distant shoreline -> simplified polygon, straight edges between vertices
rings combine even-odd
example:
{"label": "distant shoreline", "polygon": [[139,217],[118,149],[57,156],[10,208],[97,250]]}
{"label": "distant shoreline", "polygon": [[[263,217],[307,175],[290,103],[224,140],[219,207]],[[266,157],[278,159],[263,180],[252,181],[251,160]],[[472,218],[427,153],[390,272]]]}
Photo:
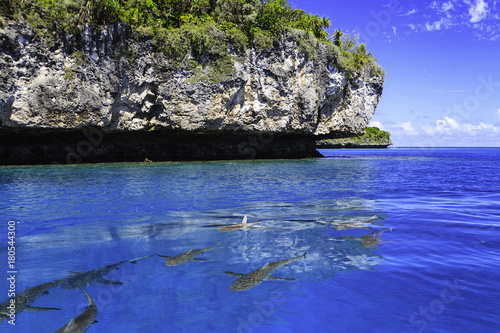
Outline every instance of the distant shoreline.
{"label": "distant shoreline", "polygon": [[335,149],[352,148],[358,149],[361,148],[380,149],[384,149],[393,144],[390,138],[390,133],[386,131],[383,131],[376,127],[365,127],[365,134],[356,137],[352,137],[332,139],[321,140],[316,142],[316,147],[320,149],[323,148]]}
{"label": "distant shoreline", "polygon": [[403,148],[408,149],[499,149],[500,147],[500,146],[492,147],[487,147],[481,146],[475,147],[477,146],[471,147],[466,147],[462,146],[458,147],[444,146],[431,147],[417,146],[392,146],[388,148],[394,148],[399,149]]}
{"label": "distant shoreline", "polygon": [[[407,146],[390,146],[384,149],[430,149],[428,150],[437,149],[500,149],[500,146],[496,147],[451,147],[447,146],[437,147],[433,147],[413,146],[415,147]],[[342,147],[340,148],[336,147],[332,148],[324,147],[318,147],[317,150],[339,149],[376,149],[378,148],[360,147]],[[385,148],[380,148],[383,149]]]}
{"label": "distant shoreline", "polygon": [[323,144],[317,144],[317,149],[386,149],[390,146],[388,145],[379,145],[375,144],[371,145],[363,145],[350,143],[346,144],[331,144],[325,143]]}

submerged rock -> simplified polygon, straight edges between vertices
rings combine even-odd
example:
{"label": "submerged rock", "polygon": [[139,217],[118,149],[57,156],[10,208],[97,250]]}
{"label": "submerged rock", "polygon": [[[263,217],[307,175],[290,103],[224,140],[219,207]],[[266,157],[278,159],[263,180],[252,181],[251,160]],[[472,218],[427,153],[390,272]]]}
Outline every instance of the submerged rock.
{"label": "submerged rock", "polygon": [[90,25],[84,26],[80,34],[43,38],[26,24],[9,21],[0,33],[0,164],[63,163],[114,161],[174,160],[244,158],[277,158],[318,156],[314,142],[320,139],[360,135],[370,120],[380,99],[383,87],[383,77],[366,73],[350,78],[340,70],[330,45],[314,41],[314,55],[300,50],[300,38],[311,38],[301,31],[288,31],[275,41],[271,49],[260,50],[250,47],[243,51],[231,50],[227,68],[216,68],[208,62],[194,62],[192,69],[169,58],[155,46],[152,37],[140,35],[125,24],[115,24],[97,28]]}

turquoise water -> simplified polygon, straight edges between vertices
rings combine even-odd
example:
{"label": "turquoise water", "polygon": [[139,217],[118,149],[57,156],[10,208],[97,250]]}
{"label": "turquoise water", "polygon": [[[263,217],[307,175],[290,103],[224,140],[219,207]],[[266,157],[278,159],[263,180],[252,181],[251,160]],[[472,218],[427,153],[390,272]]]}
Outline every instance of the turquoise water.
{"label": "turquoise water", "polygon": [[[191,250],[219,246],[194,257],[208,261],[191,261],[175,266],[166,266],[164,258],[153,256],[134,263],[124,262],[102,276],[107,280],[123,282],[116,286],[90,282],[85,288],[98,307],[99,313],[89,332],[500,332],[500,149],[409,149],[395,148],[385,150],[322,150],[326,158],[297,160],[153,163],[12,167],[0,167],[0,234],[3,274],[7,278],[7,234],[9,221],[16,221],[16,292],[71,276],[71,271],[83,273],[123,261],[153,254],[172,256]],[[0,332],[53,332],[83,311],[87,303],[84,294],[61,283],[33,300],[32,306],[58,308],[62,310],[17,313],[14,327],[6,320],[0,323]],[[296,279],[292,281],[265,281],[246,291],[232,291],[228,288],[237,278],[224,272],[248,273],[271,262],[298,256],[306,252],[307,256],[276,269],[271,276]],[[246,214],[254,229],[219,232],[220,226],[239,223]],[[0,286],[0,303],[8,300],[9,282],[3,277]],[[376,231],[392,227],[379,235]]]}

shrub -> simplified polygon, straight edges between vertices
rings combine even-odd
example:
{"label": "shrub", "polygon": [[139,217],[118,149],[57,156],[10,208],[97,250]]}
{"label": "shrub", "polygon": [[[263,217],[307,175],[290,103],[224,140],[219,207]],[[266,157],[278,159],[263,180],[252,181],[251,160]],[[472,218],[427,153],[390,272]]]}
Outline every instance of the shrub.
{"label": "shrub", "polygon": [[125,21],[141,33],[152,35],[156,46],[175,62],[185,62],[190,56],[205,67],[206,62],[221,61],[227,62],[229,44],[240,53],[252,44],[260,51],[272,48],[273,42],[285,30],[293,31],[297,38],[298,47],[310,60],[316,56],[319,41],[327,43],[338,66],[351,78],[357,75],[384,75],[384,71],[377,65],[371,54],[366,52],[366,47],[358,42],[359,36],[353,33],[345,33],[337,29],[332,37],[324,30],[330,26],[330,19],[308,13],[300,9],[293,9],[286,0],[100,0],[0,0],[0,12],[4,15],[26,19],[41,35],[47,31],[77,33],[79,24],[85,23],[101,25]]}
{"label": "shrub", "polygon": [[344,33],[340,30],[336,30],[333,36],[330,37],[330,42],[333,46],[334,50],[332,51],[336,56],[337,65],[347,74],[348,78],[352,78],[357,75],[384,76],[385,72],[376,62],[371,53],[367,53],[365,43],[359,44],[359,35],[353,32]]}
{"label": "shrub", "polygon": [[306,58],[310,60],[314,59],[317,55],[318,41],[311,32],[301,30],[297,29],[291,29],[288,31],[295,36],[298,47],[299,52],[305,53]]}
{"label": "shrub", "polygon": [[271,33],[267,31],[256,28],[253,33],[253,43],[257,51],[269,50],[272,48],[274,39]]}
{"label": "shrub", "polygon": [[75,74],[71,67],[65,66],[65,72],[63,76],[64,79],[70,81],[75,79]]}
{"label": "shrub", "polygon": [[75,50],[73,53],[73,57],[75,58],[76,62],[77,65],[81,65],[85,63],[86,61],[86,57],[84,53],[80,50]]}

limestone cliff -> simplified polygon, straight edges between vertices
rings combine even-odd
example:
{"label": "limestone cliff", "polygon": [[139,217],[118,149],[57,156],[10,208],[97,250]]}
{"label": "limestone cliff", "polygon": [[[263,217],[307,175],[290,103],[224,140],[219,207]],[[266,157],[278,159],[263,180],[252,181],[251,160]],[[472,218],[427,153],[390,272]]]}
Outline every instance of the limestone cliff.
{"label": "limestone cliff", "polygon": [[133,160],[153,160],[304,157],[317,155],[314,142],[322,138],[347,137],[361,134],[371,118],[380,99],[383,87],[383,77],[364,74],[349,79],[337,66],[337,60],[324,43],[315,43],[314,57],[299,48],[300,32],[285,32],[269,50],[258,51],[251,47],[243,52],[231,49],[232,67],[218,82],[206,79],[209,67],[181,68],[156,48],[150,37],[137,35],[127,24],[116,24],[98,28],[86,24],[80,34],[51,39],[41,37],[25,24],[9,21],[0,31],[0,164],[39,163],[64,163]]}

